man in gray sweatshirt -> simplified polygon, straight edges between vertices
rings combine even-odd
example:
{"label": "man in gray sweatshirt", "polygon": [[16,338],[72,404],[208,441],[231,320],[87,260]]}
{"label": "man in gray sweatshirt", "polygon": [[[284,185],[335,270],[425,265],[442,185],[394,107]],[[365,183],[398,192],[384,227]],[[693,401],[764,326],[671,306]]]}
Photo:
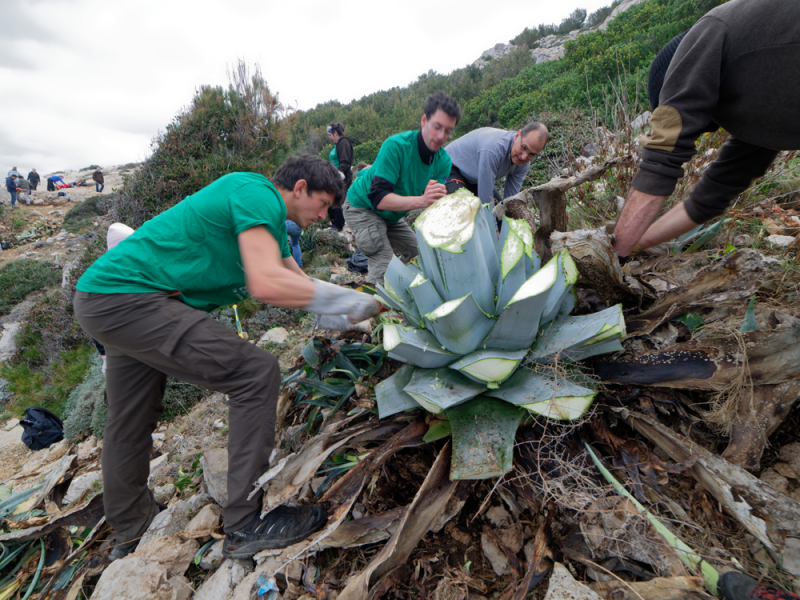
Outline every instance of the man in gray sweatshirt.
{"label": "man in gray sweatshirt", "polygon": [[475,130],[450,143],[445,149],[452,160],[451,172],[445,183],[448,195],[461,188],[466,188],[479,197],[482,203],[492,203],[495,192],[495,183],[505,177],[504,194],[500,200],[514,195],[519,192],[531,162],[542,149],[547,141],[549,133],[543,124],[534,122],[517,131],[508,131],[488,127]]}
{"label": "man in gray sweatshirt", "polygon": [[[800,150],[800,122],[797,118],[797,100],[800,89],[800,3],[781,0],[732,0],[707,13],[682,39],[670,61],[651,121],[651,132],[638,140],[643,149],[641,162],[615,230],[615,248],[621,257],[628,256],[635,247],[646,248],[669,240],[724,212],[733,200],[767,170],[780,150]],[[703,132],[713,130],[718,126],[732,134],[685,201],[677,205],[654,223],[661,207],[684,174],[682,167],[696,153],[695,142]]]}

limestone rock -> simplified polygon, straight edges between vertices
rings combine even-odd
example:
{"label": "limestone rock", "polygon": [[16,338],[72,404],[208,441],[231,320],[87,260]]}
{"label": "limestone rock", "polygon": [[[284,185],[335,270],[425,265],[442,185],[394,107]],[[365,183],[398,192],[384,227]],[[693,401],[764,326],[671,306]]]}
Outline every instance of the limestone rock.
{"label": "limestone rock", "polygon": [[132,555],[123,559],[112,562],[103,572],[91,597],[92,600],[179,600],[175,590],[168,580],[169,576],[166,568],[158,563],[139,556]]}
{"label": "limestone rock", "polygon": [[185,576],[173,576],[167,581],[172,587],[175,593],[175,600],[188,600],[192,597],[193,591],[191,584]]}
{"label": "limestone rock", "polygon": [[482,53],[480,58],[473,62],[474,66],[482,67],[486,65],[488,61],[500,58],[512,52],[518,48],[518,45],[499,43]]}
{"label": "limestone rock", "polygon": [[167,484],[162,486],[156,486],[153,491],[154,491],[154,497],[157,502],[166,503],[172,498],[175,493],[176,487],[172,484]]}
{"label": "limestone rock", "polygon": [[276,327],[269,330],[263,334],[258,343],[275,343],[280,344],[285,342],[288,336],[288,332],[285,328],[281,327]]}
{"label": "limestone rock", "polygon": [[147,560],[156,562],[163,566],[174,576],[184,575],[200,547],[199,543],[193,539],[182,539],[175,535],[157,538],[145,545],[140,544],[131,556],[141,557]]}
{"label": "limestone rock", "polygon": [[196,596],[198,598],[220,600],[229,600],[233,595],[233,591],[239,584],[253,569],[253,561],[225,559],[216,572],[197,589]]}
{"label": "limestone rock", "polygon": [[536,64],[557,60],[563,57],[566,51],[563,45],[552,48],[537,48],[530,50],[530,54],[536,60]]}
{"label": "limestone rock", "polygon": [[190,509],[188,503],[184,501],[177,501],[155,517],[150,526],[140,541],[139,547],[143,547],[157,539],[175,534],[185,529],[189,522],[189,515]]}
{"label": "limestone rock", "polygon": [[102,472],[98,470],[84,473],[73,479],[62,501],[63,505],[71,504],[80,499],[80,497],[96,483],[102,480]]}
{"label": "limestone rock", "polygon": [[795,242],[795,238],[791,236],[773,234],[768,236],[767,239],[770,243],[779,247],[787,247]]}
{"label": "limestone rock", "polygon": [[16,354],[17,350],[16,336],[22,327],[22,323],[17,322],[13,323],[8,323],[4,324],[0,338],[0,362],[4,362],[12,357]]}
{"label": "limestone rock", "polygon": [[212,449],[203,454],[201,458],[201,465],[203,469],[203,476],[209,493],[219,505],[225,506],[227,499],[227,488],[228,454],[227,449]]}
{"label": "limestone rock", "polygon": [[150,470],[148,478],[148,486],[152,486],[158,478],[161,473],[169,467],[168,462],[168,457],[165,453],[150,461]]}
{"label": "limestone rock", "polygon": [[214,529],[216,529],[220,522],[221,508],[215,504],[208,504],[201,509],[191,520],[183,533],[188,537],[197,538],[210,537]]}
{"label": "limestone rock", "polygon": [[80,463],[84,463],[95,458],[96,458],[98,452],[97,443],[97,438],[92,435],[77,446],[77,458]]}
{"label": "limestone rock", "polygon": [[598,28],[600,30],[606,30],[610,22],[617,16],[629,8],[643,1],[644,0],[622,0],[614,9],[611,13]]}
{"label": "limestone rock", "polygon": [[223,551],[224,540],[220,540],[213,544],[205,553],[201,559],[198,566],[204,570],[210,570],[215,568],[221,564],[224,559],[222,551]]}
{"label": "limestone rock", "polygon": [[204,493],[198,493],[187,499],[189,507],[191,513],[195,513],[202,508],[208,504],[212,503],[212,498],[208,495]]}
{"label": "limestone rock", "polygon": [[544,600],[601,600],[600,596],[588,587],[576,581],[562,563],[556,562],[550,577],[549,587]]}

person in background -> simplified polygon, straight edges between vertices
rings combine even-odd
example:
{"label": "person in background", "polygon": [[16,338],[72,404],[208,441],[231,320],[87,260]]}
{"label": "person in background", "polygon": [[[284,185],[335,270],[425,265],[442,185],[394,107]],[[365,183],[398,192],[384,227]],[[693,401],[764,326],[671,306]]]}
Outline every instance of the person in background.
{"label": "person in background", "polygon": [[16,177],[21,178],[22,176],[20,172],[18,171],[16,166],[14,166],[7,174],[8,177],[12,176],[10,175],[15,175]]}
{"label": "person in background", "polygon": [[[674,48],[674,55],[670,55],[671,44],[657,57],[651,70],[657,83],[659,73],[665,71],[660,89],[649,91],[657,99],[650,123],[651,132],[638,138],[642,149],[642,159],[614,231],[614,247],[622,259],[638,248],[643,249],[668,241],[725,212],[732,201],[767,171],[780,150],[800,150],[800,127],[796,113],[800,56],[800,3],[781,0],[732,0],[711,10],[692,27]],[[684,174],[682,166],[696,154],[695,143],[702,133],[722,128],[731,135],[685,200],[656,221],[661,208]],[[668,67],[658,67],[661,61],[668,63]]]}
{"label": "person in background", "polygon": [[27,181],[30,183],[32,190],[36,190],[40,181],[40,177],[35,168],[32,168],[27,177]]}
{"label": "person in background", "polygon": [[[327,127],[327,132],[329,137],[334,144],[334,146],[329,155],[329,160],[342,174],[346,192],[349,188],[353,179],[351,167],[353,160],[353,147],[352,140],[348,137],[344,135],[344,125],[340,123],[333,123]],[[340,231],[343,229],[345,221],[341,208],[331,208],[329,215],[333,229]]]}
{"label": "person in background", "polygon": [[[516,132],[487,127],[474,130],[452,142],[445,149],[452,160],[452,168],[446,182],[447,194],[452,193],[461,188],[466,188],[480,199],[483,204],[493,203],[495,199],[502,200],[519,193],[531,162],[543,148],[549,138],[549,132],[543,124],[534,121]],[[505,177],[504,193],[501,197],[495,188],[495,183]]]}
{"label": "person in background", "polygon": [[31,202],[30,197],[31,187],[29,182],[25,179],[20,176],[16,178],[17,192],[23,194],[26,205],[29,206]]}
{"label": "person in background", "polygon": [[47,191],[56,191],[56,182],[60,182],[60,186],[61,185],[69,187],[68,186],[61,176],[57,175],[52,175],[47,178]]}
{"label": "person in background", "polygon": [[297,224],[290,220],[286,220],[286,227],[289,238],[291,251],[293,258],[298,266],[302,268],[302,253],[299,241],[302,233],[302,229]]}
{"label": "person in background", "polygon": [[10,174],[6,179],[6,188],[10,195],[11,199],[11,204],[12,208],[14,207],[16,202],[17,196],[17,184],[16,182],[17,178],[17,174]]}
{"label": "person in background", "polygon": [[104,177],[99,167],[98,166],[92,175],[92,179],[96,185],[96,193],[102,193],[104,186]]}
{"label": "person in background", "polygon": [[373,166],[362,177],[358,177],[348,192],[344,212],[349,227],[353,230],[358,247],[368,260],[367,284],[383,284],[385,272],[395,252],[406,263],[418,254],[417,237],[403,219],[409,211],[419,208],[426,208],[446,194],[444,182],[451,169],[451,160],[442,146],[451,136],[462,112],[457,102],[442,92],[428,96],[425,102],[420,129],[395,134],[383,142]]}

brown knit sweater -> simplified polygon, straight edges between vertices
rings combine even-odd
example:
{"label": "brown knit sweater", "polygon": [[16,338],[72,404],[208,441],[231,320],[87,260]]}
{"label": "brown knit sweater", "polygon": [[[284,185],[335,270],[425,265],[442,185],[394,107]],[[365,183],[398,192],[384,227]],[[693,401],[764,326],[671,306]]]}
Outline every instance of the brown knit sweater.
{"label": "brown knit sweater", "polygon": [[682,167],[695,153],[695,140],[716,123],[732,135],[684,203],[688,214],[695,222],[703,222],[724,212],[730,202],[766,171],[779,150],[800,149],[800,120],[797,109],[800,104],[800,0],[732,0],[709,12],[685,36],[671,61],[651,123],[651,132],[638,140],[643,148],[643,158],[632,184],[636,190],[655,195],[669,195],[684,173]]}

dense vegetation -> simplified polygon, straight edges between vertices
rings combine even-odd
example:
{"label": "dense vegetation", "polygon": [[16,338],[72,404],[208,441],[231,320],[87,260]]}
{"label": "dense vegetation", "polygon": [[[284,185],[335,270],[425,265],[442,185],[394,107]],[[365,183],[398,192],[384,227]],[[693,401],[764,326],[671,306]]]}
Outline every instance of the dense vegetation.
{"label": "dense vegetation", "polygon": [[456,132],[457,137],[483,125],[516,128],[531,120],[547,120],[561,110],[571,108],[595,113],[601,122],[613,129],[621,106],[632,114],[647,107],[646,87],[649,65],[656,54],[672,37],[687,29],[706,12],[725,0],[648,0],[625,11],[612,20],[605,31],[588,31],[566,45],[566,55],[562,60],[536,64],[529,50],[544,35],[567,32],[582,26],[594,26],[603,20],[612,8],[602,9],[584,21],[586,11],[576,11],[559,26],[545,25],[526,30],[513,40],[520,47],[503,58],[491,61],[482,68],[470,65],[446,75],[430,71],[408,86],[377,92],[345,105],[335,101],[323,103],[311,110],[293,114],[289,122],[288,143],[291,152],[311,152],[325,157],[331,148],[325,135],[325,126],[333,122],[344,122],[347,134],[361,142],[355,149],[355,160],[373,161],[383,139],[397,132],[418,127],[425,97],[432,92],[444,91],[458,100],[464,112]]}

